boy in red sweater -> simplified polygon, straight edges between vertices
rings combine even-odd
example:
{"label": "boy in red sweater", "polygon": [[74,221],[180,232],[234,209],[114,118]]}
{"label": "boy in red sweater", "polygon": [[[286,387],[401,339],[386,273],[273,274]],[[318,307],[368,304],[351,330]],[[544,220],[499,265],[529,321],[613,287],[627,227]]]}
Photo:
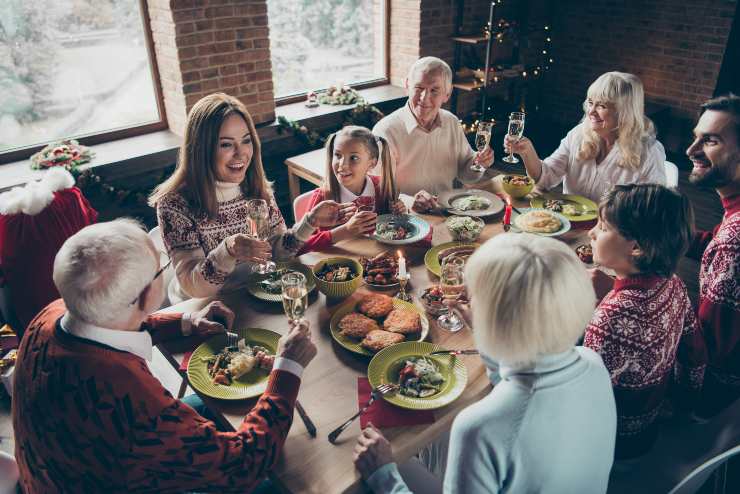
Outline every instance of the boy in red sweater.
{"label": "boy in red sweater", "polygon": [[600,354],[611,375],[618,412],[616,455],[618,459],[637,456],[647,451],[656,439],[657,429],[656,420],[673,379],[678,385],[678,404],[685,408],[692,407],[701,388],[706,362],[706,348],[690,301],[683,282],[674,274],[680,257],[685,253],[692,234],[693,217],[688,200],[679,193],[660,185],[650,184],[635,184],[614,186],[600,204],[598,223],[589,233],[595,263],[614,270],[617,276],[613,289],[600,302],[586,330],[584,344]]}
{"label": "boy in red sweater", "polygon": [[316,352],[307,325],[295,325],[280,341],[274,366],[266,390],[236,432],[219,432],[214,423],[197,414],[193,409],[172,397],[149,371],[145,361],[150,357],[153,343],[191,332],[205,336],[225,329],[222,325],[207,319],[219,317],[230,327],[235,315],[216,301],[201,311],[184,317],[174,314],[149,316],[162,302],[164,291],[157,250],[144,231],[132,220],[119,220],[86,227],[65,242],[54,261],[54,281],[63,299],[50,303],[31,323],[22,341],[16,367],[13,421],[16,437],[16,454],[23,492],[177,492],[188,491],[249,492],[262,481],[279,455],[290,427],[301,374]]}

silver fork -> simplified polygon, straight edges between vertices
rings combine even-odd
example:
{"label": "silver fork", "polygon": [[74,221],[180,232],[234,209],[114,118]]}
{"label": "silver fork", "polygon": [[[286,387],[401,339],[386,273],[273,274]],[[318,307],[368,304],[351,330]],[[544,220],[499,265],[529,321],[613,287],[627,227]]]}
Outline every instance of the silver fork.
{"label": "silver fork", "polygon": [[387,384],[382,384],[372,390],[370,397],[366,404],[362,409],[333,431],[327,436],[330,443],[334,444],[341,433],[349,427],[353,422],[356,419],[368,409],[376,399],[398,389],[398,385],[385,383]]}

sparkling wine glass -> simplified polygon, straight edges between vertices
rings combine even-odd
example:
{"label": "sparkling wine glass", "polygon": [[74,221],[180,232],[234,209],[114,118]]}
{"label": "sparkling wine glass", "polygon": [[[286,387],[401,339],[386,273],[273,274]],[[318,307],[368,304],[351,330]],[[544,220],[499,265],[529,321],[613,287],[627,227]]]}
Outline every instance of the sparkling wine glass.
{"label": "sparkling wine glass", "polygon": [[[458,257],[452,256],[445,258],[441,267],[440,282],[440,288],[443,294],[445,300],[452,301],[457,299],[464,289],[464,260]],[[453,308],[448,308],[447,311],[438,317],[437,321],[440,327],[451,332],[456,332],[463,328],[464,324],[462,319]]]}
{"label": "sparkling wine glass", "polygon": [[[251,236],[259,240],[267,241],[269,237],[269,208],[267,202],[262,199],[254,199],[247,202],[247,213],[250,226],[250,232]],[[266,260],[253,266],[253,271],[257,273],[264,274],[274,272],[276,268],[275,262]]]}
{"label": "sparkling wine glass", "polygon": [[281,280],[282,286],[281,293],[284,311],[286,315],[291,322],[300,320],[304,315],[307,305],[307,293],[306,278],[301,272],[289,272],[282,276]]}
{"label": "sparkling wine glass", "polygon": [[[486,122],[482,121],[478,123],[475,142],[476,148],[479,154],[483,152],[490,143],[492,127],[494,125],[490,122]],[[485,167],[475,162],[470,168],[472,171],[481,172],[485,171]]]}
{"label": "sparkling wine glass", "polygon": [[[515,137],[516,141],[522,137],[525,123],[525,114],[522,112],[512,112],[510,115],[508,127],[508,135]],[[513,164],[519,163],[519,159],[515,157],[511,149],[509,155],[504,157],[503,161]]]}

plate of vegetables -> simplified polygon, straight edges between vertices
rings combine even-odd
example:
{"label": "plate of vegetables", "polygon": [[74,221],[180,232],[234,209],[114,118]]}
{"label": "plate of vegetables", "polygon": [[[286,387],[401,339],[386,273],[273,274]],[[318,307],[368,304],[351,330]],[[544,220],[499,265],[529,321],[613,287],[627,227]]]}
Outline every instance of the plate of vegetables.
{"label": "plate of vegetables", "polygon": [[248,292],[255,297],[261,300],[272,302],[282,302],[281,294],[282,290],[282,276],[290,272],[301,272],[306,278],[306,283],[308,294],[316,288],[316,282],[311,272],[311,268],[295,261],[289,262],[277,262],[277,271],[270,273],[263,274],[257,273],[252,273],[246,277],[246,287]]}
{"label": "plate of vegetables", "polygon": [[396,215],[388,214],[378,216],[375,229],[372,238],[382,243],[394,245],[401,245],[412,244],[425,238],[430,233],[430,225],[424,220],[417,216],[406,214]]}
{"label": "plate of vegetables", "polygon": [[399,386],[399,392],[383,396],[386,401],[403,408],[418,410],[426,410],[440,408],[454,402],[464,391],[467,381],[467,371],[462,360],[452,355],[428,355],[434,351],[444,349],[436,344],[421,341],[419,342],[404,342],[383,349],[374,356],[368,367],[368,379],[373,388],[385,383],[395,384]]}
{"label": "plate of vegetables", "polygon": [[548,192],[531,200],[530,204],[532,208],[541,208],[558,213],[564,216],[571,222],[579,222],[590,221],[596,219],[598,215],[598,205],[593,201],[585,197],[578,195]]}

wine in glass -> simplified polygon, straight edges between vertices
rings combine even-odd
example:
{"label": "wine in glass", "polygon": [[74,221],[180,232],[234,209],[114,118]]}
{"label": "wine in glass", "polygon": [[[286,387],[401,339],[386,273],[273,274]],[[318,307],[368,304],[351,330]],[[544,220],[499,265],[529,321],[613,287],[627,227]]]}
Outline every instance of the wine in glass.
{"label": "wine in glass", "polygon": [[296,321],[301,319],[305,312],[307,305],[307,289],[305,276],[299,272],[289,272],[282,276],[281,281],[282,284],[281,293],[284,311],[290,321]]}
{"label": "wine in glass", "polygon": [[[518,141],[522,137],[524,128],[525,118],[525,114],[522,112],[511,112],[508,127],[508,135],[513,136]],[[519,159],[513,156],[513,150],[510,150],[509,155],[504,157],[503,161],[514,164],[519,163]]]}
{"label": "wine in glass", "polygon": [[[445,300],[452,301],[457,299],[464,289],[464,260],[458,257],[452,256],[445,258],[441,267],[440,282],[440,288],[443,294]],[[451,332],[456,332],[463,328],[464,322],[453,308],[449,308],[446,312],[438,317],[437,321],[440,327]]]}
{"label": "wine in glass", "polygon": [[[478,123],[475,142],[476,148],[479,154],[483,152],[489,144],[491,137],[491,133],[493,124],[490,122],[484,122],[482,121]],[[475,162],[470,169],[477,172],[481,172],[485,171],[485,167]]]}
{"label": "wine in glass", "polygon": [[[268,241],[270,229],[269,224],[269,208],[267,202],[262,199],[254,199],[247,202],[247,213],[252,237],[261,240]],[[274,262],[267,260],[257,264],[253,268],[254,272],[262,274],[273,272],[277,269]]]}

